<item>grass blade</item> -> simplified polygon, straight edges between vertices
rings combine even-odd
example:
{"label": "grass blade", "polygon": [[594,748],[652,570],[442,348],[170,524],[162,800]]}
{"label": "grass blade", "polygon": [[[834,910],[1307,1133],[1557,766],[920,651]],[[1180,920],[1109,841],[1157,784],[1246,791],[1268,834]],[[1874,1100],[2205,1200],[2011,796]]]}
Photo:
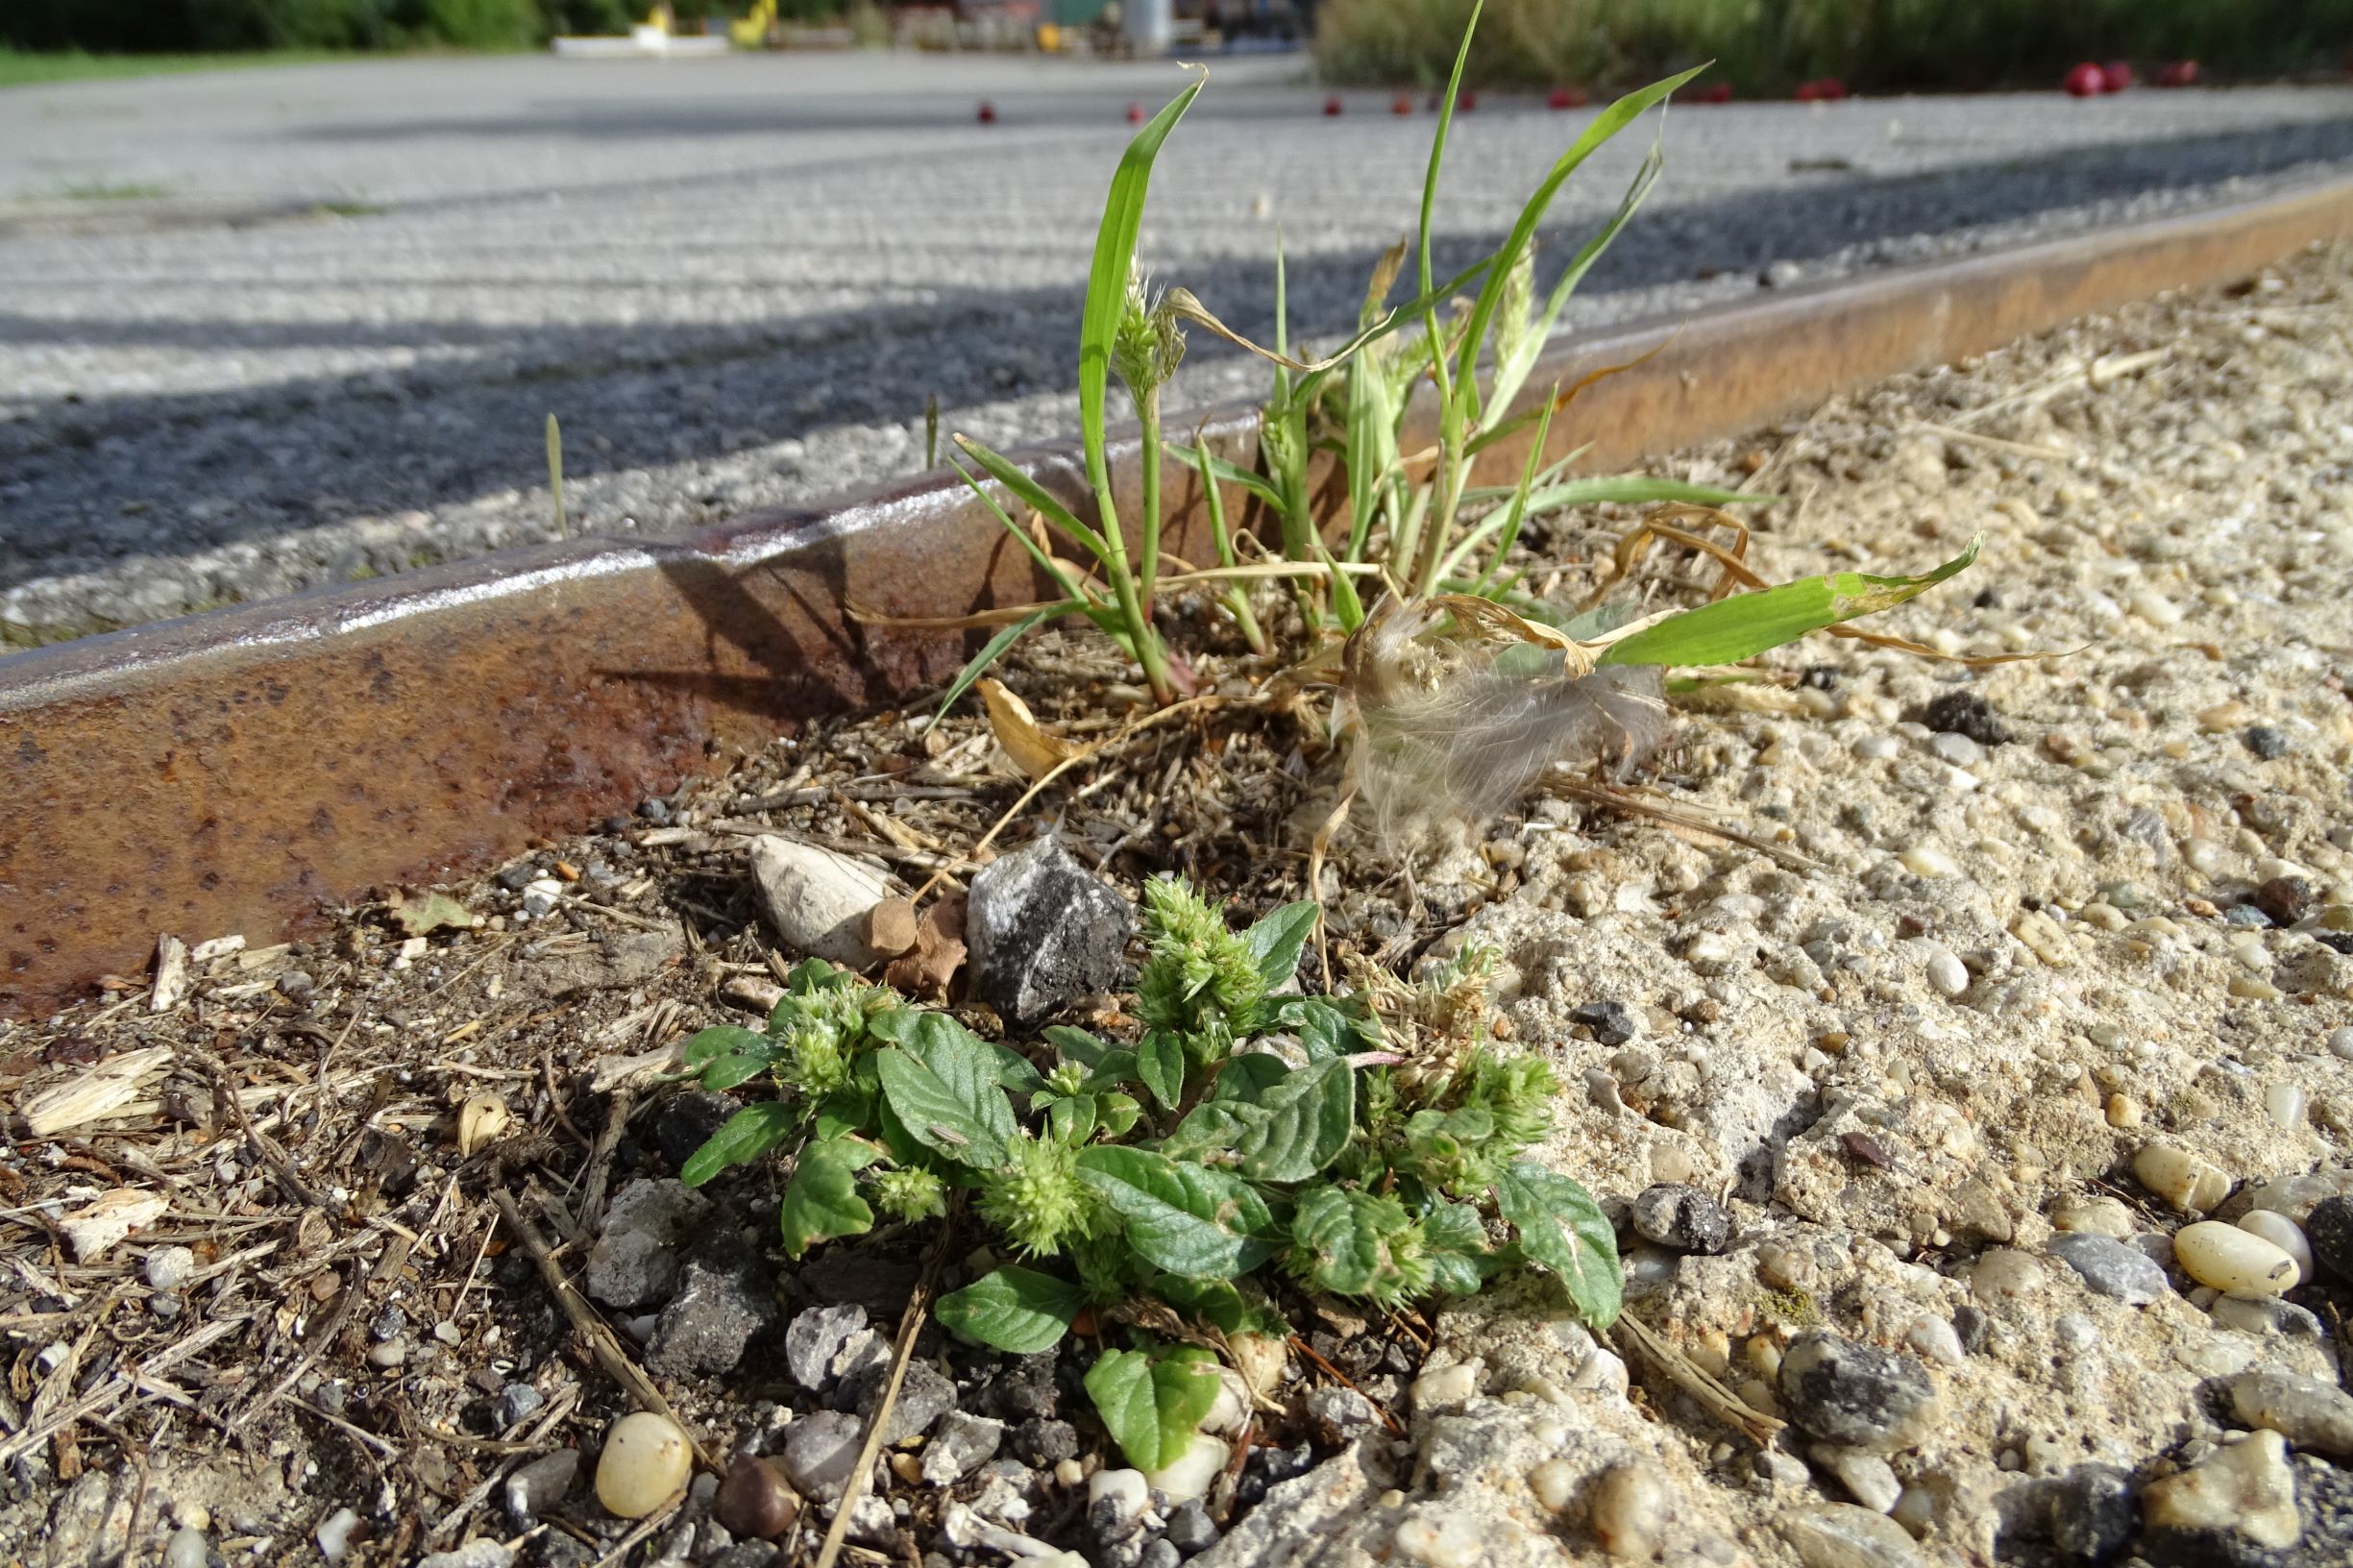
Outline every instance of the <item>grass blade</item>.
{"label": "grass blade", "polygon": [[1611,645],[1600,657],[1600,664],[1640,664],[1701,668],[1733,664],[1794,641],[1815,630],[1899,605],[1967,568],[1975,558],[1984,537],[1978,534],[1959,555],[1918,576],[1887,576],[1849,572],[1830,574],[1728,598],[1659,623]]}
{"label": "grass blade", "polygon": [[1107,568],[1111,563],[1111,554],[1105,537],[1080,520],[1068,507],[1010,460],[964,435],[953,436],[954,443],[1016,497],[1086,550]]}
{"label": "grass blade", "polygon": [[1164,448],[1166,455],[1176,461],[1192,464],[1206,463],[1210,472],[1220,481],[1240,487],[1270,507],[1281,508],[1281,497],[1266,478],[1199,448],[1171,443]]}
{"label": "grass blade", "polygon": [[953,705],[993,664],[1024,635],[1045,621],[1082,608],[1080,601],[1074,600],[1043,607],[999,630],[964,668],[951,683],[934,714],[934,723],[944,718]]}
{"label": "grass blade", "polygon": [[1737,491],[1637,476],[1624,476],[1572,480],[1534,489],[1529,497],[1528,507],[1531,516],[1586,504],[1677,502],[1709,506],[1760,503],[1777,501],[1777,496]]}
{"label": "grass blade", "polygon": [[1458,380],[1468,385],[1501,300],[1505,281],[1515,258],[1532,241],[1535,231],[1566,180],[1594,153],[1652,107],[1708,67],[1702,64],[1624,96],[1596,117],[1556,161],[1553,169],[1524,206],[1517,221],[1493,261],[1474,306],[1458,351]]}
{"label": "grass blade", "polygon": [[1164,141],[1204,86],[1206,75],[1197,78],[1145,125],[1127,148],[1114,175],[1102,215],[1091,267],[1082,328],[1079,377],[1080,414],[1088,476],[1101,504],[1105,528],[1116,527],[1105,455],[1106,404],[1113,345],[1122,314],[1153,164]]}

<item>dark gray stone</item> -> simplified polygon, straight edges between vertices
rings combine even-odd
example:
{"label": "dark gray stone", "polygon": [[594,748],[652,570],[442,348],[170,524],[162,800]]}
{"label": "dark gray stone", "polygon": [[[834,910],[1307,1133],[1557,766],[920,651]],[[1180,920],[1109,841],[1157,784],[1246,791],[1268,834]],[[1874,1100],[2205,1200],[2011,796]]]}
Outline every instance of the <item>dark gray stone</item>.
{"label": "dark gray stone", "polygon": [[1952,690],[1942,693],[1928,703],[1924,720],[1931,730],[1964,735],[1971,740],[1989,747],[2008,742],[2012,736],[1981,695],[1970,690]]}
{"label": "dark gray stone", "polygon": [[2121,1550],[2138,1526],[2140,1514],[2132,1480],[2126,1472],[2110,1466],[2084,1464],[2052,1481],[2047,1489],[2049,1511],[2048,1537],[2056,1550],[2068,1556],[2101,1563]]}
{"label": "dark gray stone", "polygon": [[854,1468],[862,1441],[863,1421],[852,1413],[829,1411],[816,1411],[796,1420],[784,1430],[782,1461],[788,1479],[802,1496],[821,1504],[839,1500]]}
{"label": "dark gray stone", "polygon": [[1973,1303],[1963,1303],[1954,1309],[1951,1322],[1965,1351],[1973,1355],[1982,1350],[1991,1335],[1993,1325],[1990,1314]]}
{"label": "dark gray stone", "polygon": [[[910,1359],[885,1427],[884,1445],[895,1446],[929,1431],[942,1417],[956,1408],[957,1394],[954,1384],[926,1360]],[[890,1364],[887,1355],[883,1360],[844,1381],[853,1409],[862,1418],[870,1415],[888,1386]]]}
{"label": "dark gray stone", "polygon": [[1011,1422],[1039,1417],[1052,1417],[1058,1412],[1059,1393],[1056,1384],[1057,1352],[1047,1351],[1009,1359],[992,1370],[980,1392],[977,1406],[983,1412]]}
{"label": "dark gray stone", "polygon": [[1015,1023],[1031,1023],[1076,997],[1117,989],[1125,970],[1125,947],[1133,927],[1133,910],[1110,886],[1087,870],[1050,836],[993,863],[974,876],[968,895],[966,925],[973,996]]}
{"label": "dark gray stone", "polygon": [[1304,1399],[1305,1415],[1311,1427],[1322,1440],[1335,1445],[1346,1443],[1376,1424],[1378,1416],[1370,1401],[1355,1389],[1332,1385],[1319,1385],[1309,1390]]}
{"label": "dark gray stone", "polygon": [[1218,1540],[1220,1532],[1200,1500],[1189,1500],[1171,1512],[1163,1539],[1188,1556],[1203,1552]]}
{"label": "dark gray stone", "polygon": [[1674,1184],[1656,1184],[1639,1193],[1630,1207],[1630,1217],[1634,1230],[1646,1239],[1680,1252],[1714,1255],[1724,1252],[1730,1243],[1732,1229],[1730,1216],[1721,1204],[1695,1188]]}
{"label": "dark gray stone", "polygon": [[2093,1292],[2132,1305],[2146,1305],[2170,1292],[2165,1270],[2143,1251],[2110,1237],[2087,1232],[2062,1232],[2053,1237],[2047,1247],[2050,1254],[2068,1264]]}
{"label": "dark gray stone", "polygon": [[943,1416],[938,1431],[922,1450],[920,1473],[925,1485],[949,1486],[995,1455],[1004,1438],[1005,1427],[1001,1421],[952,1409]]}
{"label": "dark gray stone", "polygon": [[1625,1044],[1633,1039],[1638,1030],[1634,1019],[1623,1003],[1615,1000],[1581,1003],[1571,1011],[1571,1021],[1591,1030],[1599,1043],[1613,1047]]}
{"label": "dark gray stone", "polygon": [[852,1336],[866,1330],[869,1315],[864,1308],[854,1305],[811,1308],[796,1315],[785,1334],[785,1353],[788,1369],[797,1383],[814,1392],[823,1392],[833,1382],[832,1363]]}
{"label": "dark gray stone", "polygon": [[1785,1352],[1777,1383],[1784,1409],[1798,1428],[1824,1440],[1880,1454],[1920,1442],[1932,1426],[1937,1408],[1934,1386],[1924,1368],[1909,1359],[1816,1330],[1799,1336]]}
{"label": "dark gray stone", "polygon": [[1012,1452],[1025,1463],[1042,1469],[1078,1457],[1079,1441],[1075,1427],[1070,1422],[1045,1418],[1034,1418],[1014,1429],[1011,1440]]}
{"label": "dark gray stone", "polygon": [[2353,1195],[2333,1195],[2323,1199],[2313,1208],[2302,1225],[2320,1270],[2353,1285]]}
{"label": "dark gray stone", "polygon": [[1147,1544],[1140,1560],[1140,1568],[1176,1568],[1182,1560],[1182,1553],[1164,1538]]}
{"label": "dark gray stone", "polygon": [[613,1198],[586,1268],[588,1293],[606,1305],[625,1311],[649,1308],[666,1299],[675,1286],[686,1245],[709,1210],[708,1201],[674,1179],[641,1179],[628,1184]]}
{"label": "dark gray stone", "polygon": [[666,1167],[675,1173],[740,1109],[733,1097],[718,1092],[696,1090],[671,1095],[656,1108],[650,1118],[650,1135]]}
{"label": "dark gray stone", "polygon": [[545,1404],[544,1396],[532,1384],[518,1382],[506,1384],[501,1392],[497,1408],[497,1417],[502,1432],[511,1429],[540,1409]]}
{"label": "dark gray stone", "polygon": [[772,1328],[779,1315],[767,1267],[754,1248],[731,1237],[725,1244],[708,1248],[688,1262],[677,1293],[660,1315],[646,1356],[649,1369],[664,1377],[716,1376],[734,1370],[752,1338]]}
{"label": "dark gray stone", "polygon": [[2287,754],[2291,747],[2286,734],[2277,727],[2266,725],[2250,726],[2242,737],[2248,749],[2263,760],[2275,760]]}

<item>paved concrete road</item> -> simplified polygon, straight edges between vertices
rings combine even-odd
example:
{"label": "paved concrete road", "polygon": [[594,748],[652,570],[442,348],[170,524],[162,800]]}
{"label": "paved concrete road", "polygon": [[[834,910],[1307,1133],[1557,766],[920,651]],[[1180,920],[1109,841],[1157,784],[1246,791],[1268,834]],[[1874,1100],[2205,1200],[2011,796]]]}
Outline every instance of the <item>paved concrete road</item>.
{"label": "paved concrete road", "polygon": [[[416,60],[0,91],[0,641],[45,639],[501,547],[549,532],[540,427],[550,409],[563,419],[576,527],[657,529],[835,492],[920,466],[923,399],[938,395],[948,426],[1006,443],[1068,428],[1076,297],[1130,101],[1155,107],[1182,82],[1173,65],[848,55],[597,63],[537,59]],[[1579,320],[1692,305],[1790,281],[1963,250],[2307,179],[2353,163],[2353,91],[2329,88],[1678,109],[1664,126],[1667,180],[1588,286]],[[1144,234],[1148,262],[1247,330],[1266,330],[1276,223],[1287,234],[1295,316],[1325,330],[1351,320],[1372,257],[1409,228],[1434,118],[1391,114],[1388,94],[1350,93],[1336,119],[1292,59],[1226,61],[1164,159]],[[1491,98],[1461,123],[1440,214],[1445,263],[1481,255],[1585,116]],[[1555,209],[1565,238],[1614,205],[1647,131],[1597,159]],[[1179,391],[1195,402],[1236,395],[1255,378],[1200,344]]]}

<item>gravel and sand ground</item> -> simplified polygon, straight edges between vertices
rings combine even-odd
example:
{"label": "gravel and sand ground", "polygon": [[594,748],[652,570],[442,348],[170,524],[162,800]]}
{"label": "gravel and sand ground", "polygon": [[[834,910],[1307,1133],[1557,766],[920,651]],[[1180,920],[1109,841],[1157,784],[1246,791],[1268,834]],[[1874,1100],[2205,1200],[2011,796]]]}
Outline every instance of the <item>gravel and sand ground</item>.
{"label": "gravel and sand ground", "polygon": [[[910,1427],[854,1527],[871,1560],[982,1565],[1066,1547],[1095,1568],[1340,1568],[1654,1562],[1683,1568],[1975,1568],[1988,1563],[2336,1568],[2353,1556],[2353,1410],[2341,1361],[2353,1279],[2353,747],[2352,551],[2353,261],[2337,252],[2220,291],[2158,301],[1833,404],[1792,427],[1660,461],[1660,473],[1772,493],[1749,556],[1766,576],[1923,568],[1984,535],[1973,571],[1870,625],[1959,656],[2051,655],[1975,667],[1826,639],[1774,656],[1778,673],[1689,712],[1632,798],[1672,820],[1545,795],[1401,875],[1379,847],[1343,839],[1323,887],[1336,945],[1413,970],[1488,947],[1499,1048],[1545,1055],[1565,1086],[1545,1161],[1589,1185],[1619,1223],[1630,1321],[1597,1341],[1542,1279],[1402,1314],[1293,1302],[1294,1350],[1231,1492],[1206,1473],[1207,1508],[1119,1471],[1074,1384],[1078,1351],[1005,1359],[922,1338],[901,1397]],[[773,1159],[687,1195],[674,1173],[729,1105],[647,1079],[688,1032],[772,997],[771,944],[739,846],[762,832],[871,854],[874,877],[958,866],[1022,782],[962,711],[940,724],[879,714],[780,740],[728,773],[427,900],[367,905],[323,940],[263,950],[206,945],[55,1019],[0,1030],[8,1103],[42,1128],[0,1148],[0,1329],[14,1351],[0,1406],[0,1542],[64,1563],[337,1562],[585,1568],[635,1534],[589,1496],[622,1393],[578,1349],[497,1202],[533,1212],[669,1400],[721,1450],[779,1458],[651,1518],[651,1559],[766,1568],[815,1538],[925,1243],[906,1231],[780,1260]],[[1237,700],[1106,753],[1015,825],[1051,828],[1117,890],[1181,869],[1249,916],[1306,892],[1307,845],[1340,773],[1322,714],[1245,701],[1256,668],[1206,625],[1176,631]],[[1098,639],[1037,641],[1003,672],[1047,723],[1100,735],[1122,674]],[[1531,539],[1533,580],[1577,599],[1630,516],[1572,516]],[[1695,594],[1713,572],[1666,561],[1653,592]],[[1115,1001],[1072,1010],[1118,1031]]]}
{"label": "gravel and sand ground", "polygon": [[[846,55],[650,63],[422,60],[12,89],[0,102],[0,646],[39,642],[489,551],[551,533],[541,427],[551,410],[562,419],[576,527],[657,530],[838,493],[921,467],[924,400],[939,398],[944,424],[1005,445],[1071,428],[1075,302],[1128,103],[1158,104],[1182,79],[1167,65]],[[2289,184],[2353,163],[2353,90],[2328,87],[1687,108],[1666,122],[1667,178],[1593,279],[1573,321],[1688,308],[1768,286],[2071,230]],[[1388,94],[1348,93],[1336,119],[1291,60],[1225,61],[1162,161],[1142,248],[1151,266],[1250,331],[1266,330],[1277,225],[1288,249],[1294,317],[1311,331],[1351,323],[1372,258],[1409,227],[1434,117],[1391,114]],[[1481,255],[1585,114],[1491,97],[1461,120],[1438,223],[1449,263]],[[1592,164],[1556,209],[1564,243],[1609,209],[1646,132]],[[1179,407],[1253,393],[1254,375],[1202,344],[1172,399]]]}

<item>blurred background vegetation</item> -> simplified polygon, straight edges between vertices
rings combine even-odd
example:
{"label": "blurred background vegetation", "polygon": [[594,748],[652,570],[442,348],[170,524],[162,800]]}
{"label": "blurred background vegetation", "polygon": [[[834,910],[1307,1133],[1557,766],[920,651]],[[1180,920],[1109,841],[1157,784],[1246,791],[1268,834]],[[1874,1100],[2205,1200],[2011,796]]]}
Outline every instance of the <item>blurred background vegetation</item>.
{"label": "blurred background vegetation", "polygon": [[[1860,91],[1963,90],[2006,86],[2054,87],[2067,68],[2084,61],[2199,61],[2210,80],[2341,69],[2353,54],[2353,0],[1488,0],[1465,79],[1476,86],[1628,87],[1709,59],[1743,96],[1784,96],[1798,84],[1832,76]],[[1337,83],[1442,85],[1472,0],[1321,0],[1316,52],[1325,75]]]}
{"label": "blurred background vegetation", "polygon": [[[321,51],[445,48],[490,50],[538,47],[555,33],[616,34],[643,17],[651,0],[0,0],[0,44],[27,51],[80,51],[93,54],[237,52],[271,50]],[[788,21],[835,17],[844,10],[843,0],[780,0],[779,14]],[[706,13],[738,15],[749,9],[750,0],[690,0],[675,7],[683,22]]]}
{"label": "blurred background vegetation", "polygon": [[[1797,84],[1832,76],[1861,92],[2055,86],[2068,67],[2083,61],[2199,61],[2211,81],[2341,69],[2353,56],[2353,0],[1488,0],[1466,79],[1474,86],[1629,87],[1708,59],[1742,96],[1785,96]],[[651,0],[0,0],[0,49],[121,54],[537,47],[554,33],[624,33]],[[1330,81],[1360,84],[1442,83],[1472,0],[1292,0],[1293,9],[1316,18],[1316,60]],[[837,20],[849,0],[780,0],[786,23]],[[741,15],[753,0],[677,0],[680,24],[691,28],[704,13]],[[1179,0],[1182,13],[1237,9],[1237,0]],[[1060,0],[1046,13],[1070,21]]]}

